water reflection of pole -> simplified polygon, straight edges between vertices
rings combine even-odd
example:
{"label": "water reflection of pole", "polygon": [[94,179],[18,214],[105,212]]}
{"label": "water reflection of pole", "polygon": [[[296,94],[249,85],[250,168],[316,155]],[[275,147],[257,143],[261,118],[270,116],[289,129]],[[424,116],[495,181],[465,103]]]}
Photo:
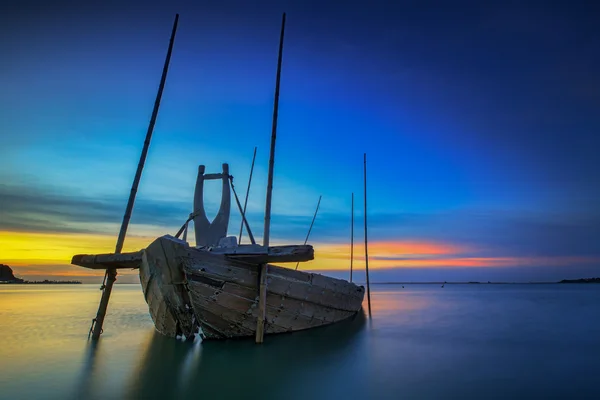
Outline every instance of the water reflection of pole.
{"label": "water reflection of pole", "polygon": [[95,375],[97,354],[100,341],[88,341],[84,354],[84,359],[82,363],[81,374],[77,381],[78,383],[75,388],[75,392],[72,397],[74,399],[83,399],[91,397],[93,385],[93,382]]}
{"label": "water reflection of pole", "polygon": [[369,262],[368,253],[367,216],[367,168],[366,153],[364,153],[364,230],[365,252],[365,260],[366,274],[367,294],[368,302],[369,316],[371,316],[371,309],[370,290],[369,277],[368,260]]}

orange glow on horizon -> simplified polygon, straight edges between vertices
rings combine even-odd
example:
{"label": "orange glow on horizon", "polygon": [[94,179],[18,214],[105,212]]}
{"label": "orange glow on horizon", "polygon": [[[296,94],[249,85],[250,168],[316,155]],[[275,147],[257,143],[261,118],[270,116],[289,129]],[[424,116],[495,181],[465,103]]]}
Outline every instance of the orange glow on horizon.
{"label": "orange glow on horizon", "polygon": [[[487,257],[467,255],[470,253],[476,253],[478,249],[461,245],[428,241],[417,241],[405,240],[403,241],[386,241],[369,243],[369,267],[375,269],[410,268],[456,268],[479,267],[509,267],[532,266],[557,266],[589,264],[600,263],[600,258],[592,257],[567,256],[559,257],[513,257],[507,256]],[[316,271],[325,270],[348,270],[350,262],[350,244],[327,244],[325,245],[315,245],[315,260],[305,263],[303,269]],[[354,252],[354,263],[358,268],[365,263],[364,244],[355,245]]]}
{"label": "orange glow on horizon", "polygon": [[[480,267],[512,267],[535,266],[560,266],[590,264],[595,264],[600,263],[600,258],[568,256],[569,257],[465,257],[426,259],[392,260],[382,260],[369,256],[369,269],[419,268],[457,268]],[[349,259],[343,261],[335,256],[328,259],[327,255],[323,255],[319,261],[312,261],[306,264],[305,269],[313,270],[317,271],[322,270],[347,270],[349,267]],[[357,269],[364,265],[364,256],[355,259],[354,265]]]}
{"label": "orange glow on horizon", "polygon": [[369,243],[369,252],[373,254],[384,254],[388,256],[393,255],[401,255],[405,256],[414,255],[442,255],[464,253],[472,250],[472,248],[465,246],[446,243],[426,241],[418,241],[404,240],[402,241],[385,241]]}

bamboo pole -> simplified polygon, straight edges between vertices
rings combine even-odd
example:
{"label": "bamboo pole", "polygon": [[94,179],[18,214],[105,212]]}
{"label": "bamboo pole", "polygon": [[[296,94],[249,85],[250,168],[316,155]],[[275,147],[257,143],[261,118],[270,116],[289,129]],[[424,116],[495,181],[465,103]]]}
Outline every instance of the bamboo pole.
{"label": "bamboo pole", "polygon": [[350,262],[350,282],[354,281],[353,280],[353,255],[354,233],[354,193],[352,193],[351,210],[351,241]]}
{"label": "bamboo pole", "polygon": [[[119,254],[122,250],[134,203],[141,176],[159,109],[161,99],[165,84],[173,46],[177,28],[179,14],[176,14],[173,26],[168,49],[164,65],[157,95],[140,158],[130,193],[115,249],[115,253]],[[93,328],[92,339],[97,340],[100,336],[102,332],[102,328],[108,305],[113,285],[116,280],[117,273],[115,268],[111,268],[106,271],[106,282]]]}
{"label": "bamboo pole", "polygon": [[[270,225],[273,177],[275,150],[277,123],[281,70],[286,14],[283,12],[280,37],[275,93],[273,116],[268,178],[266,202],[265,209],[265,219],[263,241],[263,245],[268,252]],[[262,344],[264,335],[264,327],[266,315],[266,302],[267,282],[268,264],[261,264],[257,325],[255,341]]]}
{"label": "bamboo pole", "polygon": [[281,68],[283,52],[284,34],[286,16],[283,12],[280,38],[277,71],[273,115],[269,165],[266,204],[263,243],[265,247],[269,247],[269,242],[271,211],[272,190],[273,182],[273,176],[276,138],[280,85]]}
{"label": "bamboo pole", "polygon": [[366,153],[364,153],[364,230],[365,252],[365,260],[366,276],[367,292],[368,304],[369,316],[371,316],[371,309],[370,288],[369,277],[368,260],[369,262],[368,253],[368,246],[367,223],[367,168]]}
{"label": "bamboo pole", "polygon": [[[250,174],[247,189],[244,205],[242,213],[245,217],[249,195],[249,190],[250,190],[253,173],[255,162],[256,157],[257,147],[255,147],[253,157]],[[240,229],[239,235],[238,244],[241,244],[242,232],[243,234],[244,219],[242,219]]]}
{"label": "bamboo pole", "polygon": [[[316,218],[319,208],[322,196],[323,195],[320,195],[316,209],[311,223],[306,237],[304,243],[304,245],[306,245]],[[296,271],[298,269],[299,263],[298,261],[295,268]]]}

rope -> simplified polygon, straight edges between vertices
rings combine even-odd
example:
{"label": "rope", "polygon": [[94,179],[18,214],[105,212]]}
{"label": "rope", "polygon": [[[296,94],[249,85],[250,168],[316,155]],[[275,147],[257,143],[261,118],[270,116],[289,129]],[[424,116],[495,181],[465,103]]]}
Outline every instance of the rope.
{"label": "rope", "polygon": [[[97,321],[97,320],[95,317],[92,321],[92,326],[91,324],[90,330],[88,334],[88,339],[89,339],[93,332],[93,330]],[[100,333],[101,334],[103,334],[103,328],[101,328]]]}
{"label": "rope", "polygon": [[101,285],[100,289],[102,292],[105,288],[106,281],[108,273],[108,270],[105,270],[105,273],[102,285]]}
{"label": "rope", "polygon": [[89,339],[93,331],[94,325],[95,327],[96,319],[97,318],[94,318],[93,317],[92,322],[88,335],[88,339]]}
{"label": "rope", "polygon": [[[256,244],[255,240],[246,218],[234,186],[233,181],[233,176],[229,174],[229,179],[230,183],[233,193],[240,212],[242,216],[242,221],[245,225],[252,244]],[[184,231],[187,231],[188,223],[193,220],[197,215],[199,215],[201,210],[198,211],[191,213],[188,218],[184,223],[176,234],[174,238],[179,238]]]}
{"label": "rope", "polygon": [[[108,274],[108,270],[105,270],[105,273],[103,281],[100,287],[100,290],[103,291],[106,287],[106,282]],[[88,335],[88,340],[92,333],[97,320],[98,319],[94,318],[93,317],[90,329]],[[101,334],[103,330],[101,328]]]}
{"label": "rope", "polygon": [[179,236],[183,233],[190,221],[200,214],[199,211],[195,211],[197,212],[190,213],[188,218],[176,234],[175,237],[175,238],[179,238]]}
{"label": "rope", "polygon": [[[319,198],[319,200],[310,226],[305,240],[304,243],[305,246],[307,242],[314,224],[319,208],[322,196],[322,194]],[[298,261],[295,268],[296,271],[298,269],[299,263]]]}

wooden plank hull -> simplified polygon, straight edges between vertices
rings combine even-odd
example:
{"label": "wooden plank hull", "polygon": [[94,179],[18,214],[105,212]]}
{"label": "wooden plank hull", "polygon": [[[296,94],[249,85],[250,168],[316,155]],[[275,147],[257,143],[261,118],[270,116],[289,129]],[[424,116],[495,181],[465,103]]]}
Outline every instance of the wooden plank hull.
{"label": "wooden plank hull", "polygon": [[[246,337],[254,337],[257,325],[260,265],[231,259],[224,255],[190,247],[184,242],[169,236],[164,236],[157,239],[145,250],[140,269],[140,278],[148,306],[157,330],[165,335],[173,337],[198,333],[205,339],[220,339]],[[265,333],[270,334],[296,331],[330,324],[348,318],[361,309],[365,291],[363,287],[345,281],[316,274],[293,270],[268,264],[266,278],[267,284]]]}

